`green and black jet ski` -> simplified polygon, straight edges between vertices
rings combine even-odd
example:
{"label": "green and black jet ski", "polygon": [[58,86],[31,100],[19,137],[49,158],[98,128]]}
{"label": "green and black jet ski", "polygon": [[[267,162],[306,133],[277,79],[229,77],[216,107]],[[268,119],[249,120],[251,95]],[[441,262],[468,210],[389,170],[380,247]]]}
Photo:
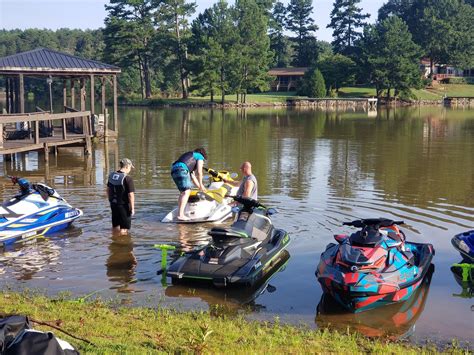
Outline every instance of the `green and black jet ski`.
{"label": "green and black jet ski", "polygon": [[238,208],[234,208],[237,215],[235,222],[229,227],[214,227],[208,233],[212,238],[211,242],[202,248],[181,256],[169,265],[167,273],[174,284],[182,282],[206,282],[218,287],[226,287],[236,285],[252,286],[268,274],[280,260],[280,255],[291,239],[285,230],[274,228],[270,217],[277,210],[265,206],[255,200],[238,196],[231,196],[236,201],[242,205]]}
{"label": "green and black jet ski", "polygon": [[218,289],[205,287],[201,284],[192,285],[186,284],[169,285],[165,290],[165,295],[169,297],[199,299],[208,304],[210,313],[215,316],[224,315],[236,315],[242,312],[258,312],[266,307],[258,302],[258,298],[265,293],[274,293],[278,289],[270,283],[274,276],[276,276],[279,272],[283,272],[290,258],[290,254],[287,250],[283,250],[279,255],[273,268],[262,278],[251,287]]}

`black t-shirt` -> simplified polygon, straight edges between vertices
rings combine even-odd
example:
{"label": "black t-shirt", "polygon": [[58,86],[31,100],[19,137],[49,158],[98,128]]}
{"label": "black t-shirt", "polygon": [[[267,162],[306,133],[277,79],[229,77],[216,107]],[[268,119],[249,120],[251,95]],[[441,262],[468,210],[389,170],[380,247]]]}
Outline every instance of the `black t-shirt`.
{"label": "black t-shirt", "polygon": [[[135,191],[134,183],[132,178],[128,175],[124,177],[123,184],[123,189],[120,190],[122,191],[116,191],[116,193],[120,196],[117,196],[119,201],[117,204],[124,204],[128,205],[130,201],[129,202],[129,198],[128,194],[130,193],[134,193]],[[109,196],[113,196],[114,192],[113,190],[114,186],[108,182],[107,184],[109,191]],[[116,171],[119,172],[121,171]],[[120,197],[121,194],[121,199]]]}

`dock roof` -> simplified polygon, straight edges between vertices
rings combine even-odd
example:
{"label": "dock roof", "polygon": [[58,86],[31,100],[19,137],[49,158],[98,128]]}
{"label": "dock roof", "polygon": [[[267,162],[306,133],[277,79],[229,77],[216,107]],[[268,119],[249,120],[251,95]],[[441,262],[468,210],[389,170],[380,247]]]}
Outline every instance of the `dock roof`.
{"label": "dock roof", "polygon": [[116,74],[121,72],[119,67],[93,60],[82,58],[68,54],[45,48],[37,48],[37,49],[0,58],[0,74],[17,74],[22,73],[28,75],[48,75],[52,74],[57,75],[80,75],[103,74]]}

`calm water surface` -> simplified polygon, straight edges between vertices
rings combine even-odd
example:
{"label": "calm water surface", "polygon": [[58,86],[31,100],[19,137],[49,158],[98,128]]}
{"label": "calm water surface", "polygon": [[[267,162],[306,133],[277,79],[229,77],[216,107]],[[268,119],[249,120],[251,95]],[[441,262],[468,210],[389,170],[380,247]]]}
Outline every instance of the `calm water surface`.
{"label": "calm water surface", "polygon": [[[251,319],[272,319],[315,327],[328,325],[344,330],[349,326],[372,336],[406,337],[413,341],[431,340],[444,343],[455,337],[463,341],[474,338],[474,299],[459,297],[462,291],[448,267],[461,259],[449,241],[454,234],[474,228],[474,111],[437,108],[414,108],[380,112],[376,118],[362,112],[339,113],[308,110],[265,109],[241,111],[162,109],[147,110],[128,108],[120,111],[120,136],[117,143],[97,146],[91,159],[85,161],[79,149],[64,150],[45,167],[41,156],[34,153],[0,164],[4,173],[26,176],[35,181],[47,180],[74,206],[83,209],[84,215],[70,230],[53,238],[7,249],[0,256],[1,285],[16,288],[38,288],[53,295],[66,290],[79,297],[94,292],[94,296],[116,299],[125,304],[161,305],[183,309],[211,309],[216,312],[244,313]],[[279,209],[273,223],[291,233],[290,259],[269,281],[270,286],[242,293],[163,286],[166,281],[156,274],[160,264],[160,252],[152,248],[155,243],[172,242],[187,250],[205,242],[208,225],[190,226],[162,224],[160,219],[176,205],[177,192],[169,175],[170,164],[184,151],[202,145],[209,149],[209,167],[237,171],[241,161],[251,160],[259,183],[259,193],[264,203]],[[335,233],[350,232],[341,222],[348,220],[380,216],[404,220],[408,240],[433,243],[436,250],[434,275],[409,302],[353,316],[345,314],[327,314],[333,307],[324,299],[314,273],[320,255]],[[111,238],[110,217],[104,186],[107,174],[122,156],[131,157],[136,167],[133,174],[137,189],[137,213],[133,223],[132,237]],[[15,190],[6,178],[0,184],[0,195],[6,200]]]}

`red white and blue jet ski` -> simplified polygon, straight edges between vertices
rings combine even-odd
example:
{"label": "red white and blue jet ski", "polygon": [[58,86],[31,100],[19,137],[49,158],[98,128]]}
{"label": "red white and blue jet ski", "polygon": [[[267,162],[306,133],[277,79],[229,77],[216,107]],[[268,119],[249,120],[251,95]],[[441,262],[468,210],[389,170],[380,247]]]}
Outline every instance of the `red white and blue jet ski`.
{"label": "red white and blue jet ski", "polygon": [[14,177],[10,177],[13,183],[19,185],[20,189],[19,193],[9,200],[5,201],[0,208],[0,246],[4,246],[20,240],[32,239],[57,232],[70,226],[74,220],[80,217],[83,213],[80,209],[74,208],[52,188],[42,183],[30,184],[26,179]]}
{"label": "red white and blue jet ski", "polygon": [[397,227],[404,222],[381,218],[361,219],[343,224],[362,229],[350,235],[335,235],[337,244],[330,243],[322,254],[316,271],[316,275],[325,293],[329,293],[336,301],[349,311],[359,312],[380,306],[407,300],[421,284],[431,264],[432,259],[435,253],[432,244],[406,242],[404,233]]}

